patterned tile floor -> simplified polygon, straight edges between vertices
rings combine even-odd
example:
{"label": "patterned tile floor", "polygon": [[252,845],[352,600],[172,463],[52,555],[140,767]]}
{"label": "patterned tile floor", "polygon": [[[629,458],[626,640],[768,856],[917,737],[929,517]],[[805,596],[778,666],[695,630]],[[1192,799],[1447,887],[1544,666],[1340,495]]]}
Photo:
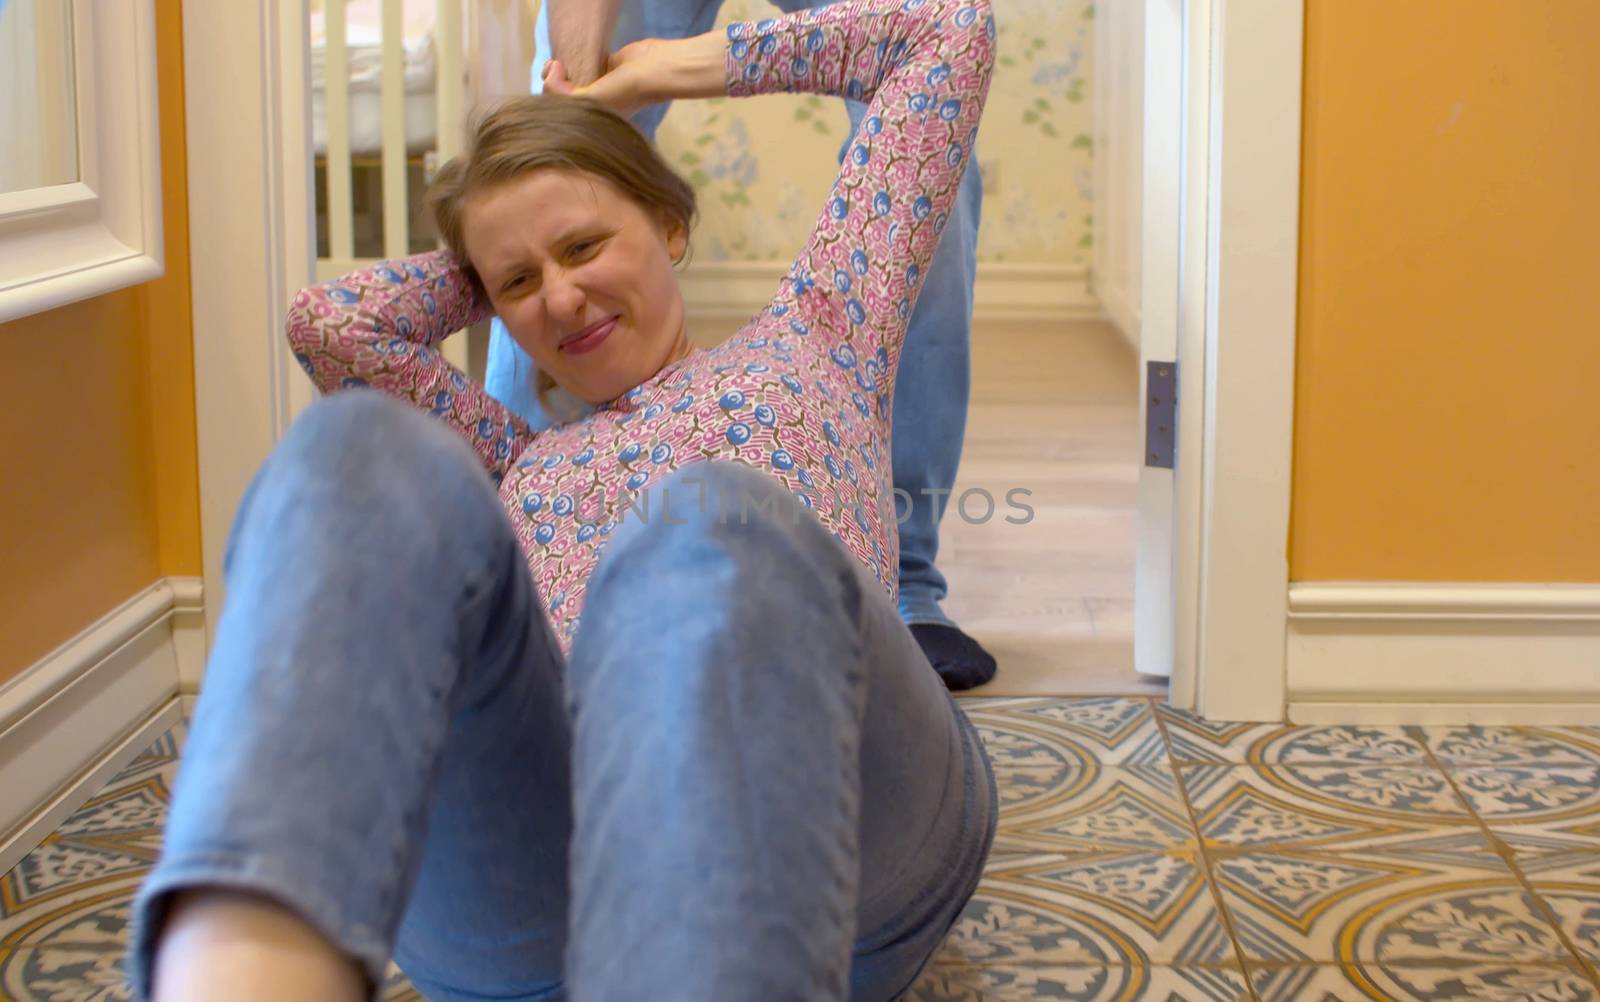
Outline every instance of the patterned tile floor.
{"label": "patterned tile floor", "polygon": [[[982,887],[909,1002],[1028,1002],[1032,1000],[1232,1000],[1481,999],[1499,1002],[1600,1000],[1600,729],[1299,727],[1208,723],[1142,699],[985,698],[963,701],[985,736],[1002,788],[1002,828]],[[164,735],[0,882],[0,999],[59,1001],[127,999],[120,966],[131,893],[156,856],[181,733]],[[417,998],[398,975],[383,994],[388,1001]]]}

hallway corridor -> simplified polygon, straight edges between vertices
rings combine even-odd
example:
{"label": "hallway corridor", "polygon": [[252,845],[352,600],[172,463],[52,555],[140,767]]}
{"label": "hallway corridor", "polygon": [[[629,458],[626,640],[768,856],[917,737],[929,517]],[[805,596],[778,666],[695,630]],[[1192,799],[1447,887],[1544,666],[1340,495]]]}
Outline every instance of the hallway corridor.
{"label": "hallway corridor", "polygon": [[[983,695],[1166,695],[1165,679],[1141,677],[1132,671],[1137,468],[1142,446],[1137,355],[1109,323],[1091,318],[1052,323],[982,322],[973,331],[973,388],[959,477],[941,527],[939,564],[951,587],[944,609],[998,658],[999,672]],[[1006,518],[1028,518],[1026,511],[1007,503],[1009,490],[1028,490],[1016,500],[1034,509],[1028,524],[1007,523]],[[964,493],[981,489],[994,498],[994,516],[983,522],[987,502],[976,492],[966,502],[964,519],[958,502]]]}

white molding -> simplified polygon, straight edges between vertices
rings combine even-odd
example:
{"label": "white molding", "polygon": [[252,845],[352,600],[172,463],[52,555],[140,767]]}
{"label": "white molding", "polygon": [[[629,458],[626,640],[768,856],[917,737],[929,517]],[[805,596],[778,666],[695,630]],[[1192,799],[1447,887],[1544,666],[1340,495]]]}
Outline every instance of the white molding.
{"label": "white molding", "polygon": [[1584,702],[1526,702],[1505,704],[1493,702],[1302,702],[1290,700],[1287,720],[1293,724],[1398,725],[1457,725],[1590,726],[1600,724],[1600,700]]}
{"label": "white molding", "polygon": [[0,734],[7,734],[40,707],[79,680],[86,672],[115,655],[117,651],[147,630],[165,623],[173,605],[173,589],[164,581],[158,581],[112,610],[0,687]]}
{"label": "white molding", "polygon": [[0,872],[4,872],[92,794],[102,782],[143,747],[133,740],[176,712],[181,660],[174,628],[177,617],[198,615],[200,596],[192,579],[159,580],[97,621],[0,688],[0,816]]}
{"label": "white molding", "polygon": [[1282,720],[1286,711],[1287,549],[1293,433],[1299,215],[1303,5],[1272,0],[1189,0],[1188,93],[1185,129],[1185,246],[1180,291],[1178,659],[1192,650],[1196,697],[1193,708],[1213,720]]}
{"label": "white molding", "polygon": [[1579,584],[1340,583],[1291,584],[1286,671],[1290,719],[1301,721],[1436,723],[1600,722],[1600,586]]}
{"label": "white molding", "polygon": [[54,798],[38,810],[9,836],[0,836],[0,872],[7,872],[39,845],[110,780],[166,731],[183,721],[188,712],[175,697],[157,708],[120,741],[96,760]]}
{"label": "white molding", "polygon": [[183,0],[186,110],[192,293],[196,386],[197,443],[206,617],[211,628],[224,600],[222,558],[232,518],[244,491],[298,408],[311,399],[311,386],[293,360],[283,329],[291,295],[313,281],[311,170],[306,58],[307,0]]}
{"label": "white molding", "polygon": [[[974,323],[996,320],[1045,321],[1101,316],[1100,306],[1088,289],[1088,270],[1079,266],[1001,262],[978,263],[974,289]],[[743,261],[697,262],[692,261],[679,277],[687,311],[692,317],[748,319],[765,307],[790,269],[789,261]]]}
{"label": "white molding", "polygon": [[153,0],[129,0],[119,3],[76,0],[72,3],[74,83],[79,178],[77,182],[0,195],[0,241],[7,250],[0,257],[0,323],[159,277],[164,267],[157,83]]}
{"label": "white molding", "polygon": [[266,99],[261,118],[266,155],[261,164],[267,191],[267,204],[282,215],[266,220],[271,239],[264,246],[267,252],[269,302],[274,306],[267,356],[274,411],[274,443],[286,430],[295,415],[314,399],[314,387],[294,358],[287,340],[283,320],[292,296],[315,280],[315,242],[314,167],[310,89],[310,0],[264,0],[257,16],[262,37],[267,41],[260,87]]}
{"label": "white molding", "polygon": [[174,649],[178,671],[179,689],[181,693],[197,693],[208,648],[203,579],[198,577],[170,577],[166,580],[173,591],[172,627]]}
{"label": "white molding", "polygon": [[[1600,585],[1555,583],[1392,583],[1304,582],[1289,586],[1289,614],[1292,622],[1306,623],[1318,620],[1398,620],[1407,622],[1446,621],[1487,623],[1538,622],[1583,622],[1600,624]],[[1600,672],[1595,682],[1600,690]]]}

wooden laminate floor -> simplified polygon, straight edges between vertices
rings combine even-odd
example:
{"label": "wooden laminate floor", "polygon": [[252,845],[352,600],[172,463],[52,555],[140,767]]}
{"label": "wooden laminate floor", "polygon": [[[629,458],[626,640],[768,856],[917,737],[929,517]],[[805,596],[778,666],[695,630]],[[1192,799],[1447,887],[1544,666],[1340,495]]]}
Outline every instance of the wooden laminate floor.
{"label": "wooden laminate floor", "polygon": [[[1137,675],[1132,669],[1136,488],[1141,442],[1136,354],[1109,324],[1093,319],[1048,324],[993,323],[976,327],[973,334],[973,389],[961,469],[941,530],[939,564],[951,586],[944,609],[996,656],[1000,667],[996,680],[979,691],[985,695],[1163,694],[1166,680]],[[977,487],[996,498],[996,515],[983,523],[986,502],[976,493],[966,503],[972,522],[962,518],[954,500]],[[1004,516],[1023,517],[1027,514],[1006,504],[1007,493],[1015,487],[1032,491],[1019,499],[1035,510],[1027,524],[1008,524]]]}

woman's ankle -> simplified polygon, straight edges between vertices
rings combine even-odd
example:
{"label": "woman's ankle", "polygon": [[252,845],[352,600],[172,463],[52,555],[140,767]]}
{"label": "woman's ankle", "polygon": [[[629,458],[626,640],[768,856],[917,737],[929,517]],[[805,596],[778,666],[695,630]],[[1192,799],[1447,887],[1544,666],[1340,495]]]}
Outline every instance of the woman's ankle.
{"label": "woman's ankle", "polygon": [[195,1002],[225,998],[233,1002],[294,998],[358,1002],[371,994],[361,967],[292,911],[259,894],[216,888],[202,888],[179,893],[172,903],[156,947],[152,973],[151,1002]]}

